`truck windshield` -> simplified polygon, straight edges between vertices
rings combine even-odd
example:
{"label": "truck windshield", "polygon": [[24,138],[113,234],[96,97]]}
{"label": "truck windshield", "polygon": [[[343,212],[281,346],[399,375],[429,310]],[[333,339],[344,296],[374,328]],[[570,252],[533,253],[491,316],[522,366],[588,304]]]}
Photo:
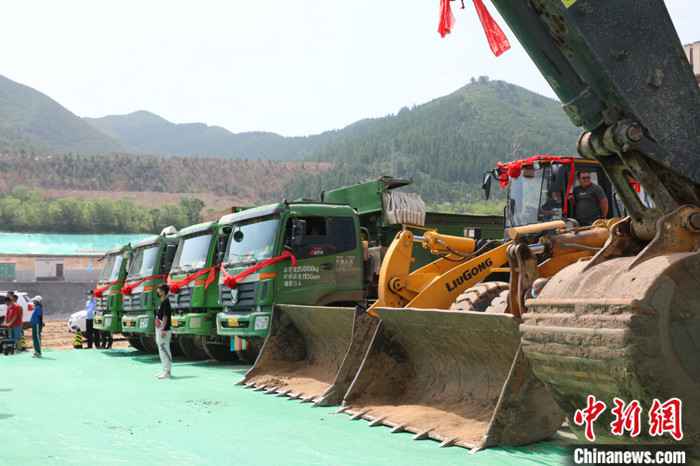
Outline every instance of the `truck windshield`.
{"label": "truck windshield", "polygon": [[173,263],[173,270],[190,270],[202,268],[206,265],[210,246],[213,234],[209,233],[187,237],[182,240],[179,245]]}
{"label": "truck windshield", "polygon": [[114,256],[114,261],[113,263],[111,272],[109,277],[109,281],[116,281],[119,277],[120,272],[122,264],[124,259],[122,254],[121,254]]}
{"label": "truck windshield", "polygon": [[99,281],[105,281],[109,280],[110,276],[111,276],[116,255],[110,255],[105,257],[102,261],[103,263],[103,267],[100,273],[99,277]]}
{"label": "truck windshield", "polygon": [[506,226],[510,227],[535,224],[543,218],[543,212],[555,213],[557,209],[561,209],[561,201],[555,193],[543,193],[545,169],[523,168],[521,176],[510,179],[506,217]]}
{"label": "truck windshield", "polygon": [[159,248],[158,244],[136,249],[133,253],[129,266],[128,276],[131,277],[146,276],[154,274]]}
{"label": "truck windshield", "polygon": [[225,260],[227,265],[231,265],[256,262],[270,257],[273,255],[275,247],[275,240],[280,223],[280,219],[276,217],[261,217],[261,218],[249,220],[242,223],[233,225]]}

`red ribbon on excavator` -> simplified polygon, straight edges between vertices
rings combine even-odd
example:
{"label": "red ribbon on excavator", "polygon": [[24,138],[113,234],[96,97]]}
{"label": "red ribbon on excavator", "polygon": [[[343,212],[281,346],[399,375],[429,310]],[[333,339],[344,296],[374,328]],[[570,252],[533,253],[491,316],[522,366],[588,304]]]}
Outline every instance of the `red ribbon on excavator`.
{"label": "red ribbon on excavator", "polygon": [[227,273],[223,264],[221,266],[221,271],[224,277],[223,284],[229,288],[235,287],[240,281],[264,268],[282,261],[289,259],[293,267],[297,265],[297,259],[291,251],[285,250],[283,253],[277,256],[263,260],[242,271],[234,276]]}
{"label": "red ribbon on excavator", "polygon": [[202,269],[194,273],[189,275],[182,279],[177,281],[172,281],[168,276],[167,283],[172,293],[178,293],[180,289],[187,285],[194,280],[206,274],[208,274],[204,284],[206,289],[215,281],[217,272],[219,267],[217,266],[213,266],[206,268]]}
{"label": "red ribbon on excavator", "polygon": [[[495,56],[499,56],[510,48],[510,44],[506,36],[491,15],[482,0],[473,0],[473,2],[483,28],[490,47]],[[439,33],[443,38],[450,33],[455,22],[455,19],[450,6],[450,0],[440,0],[440,19],[438,29]],[[464,9],[464,2],[462,1],[462,9]]]}
{"label": "red ribbon on excavator", "polygon": [[131,295],[134,289],[143,283],[150,280],[161,279],[165,278],[165,275],[152,275],[143,278],[133,283],[127,284],[121,288],[121,293],[124,295]]}

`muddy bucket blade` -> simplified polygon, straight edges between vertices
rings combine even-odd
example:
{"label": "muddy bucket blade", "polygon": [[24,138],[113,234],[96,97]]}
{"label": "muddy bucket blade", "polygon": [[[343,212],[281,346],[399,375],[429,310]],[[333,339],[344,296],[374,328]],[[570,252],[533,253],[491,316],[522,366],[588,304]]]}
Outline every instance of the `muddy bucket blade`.
{"label": "muddy bucket blade", "polygon": [[[348,381],[337,386],[337,390],[333,388],[337,376],[351,344],[356,320],[377,320],[365,315],[356,315],[355,308],[301,306],[293,305],[279,305],[274,308],[270,332],[265,341],[255,365],[249,370],[243,382],[257,386],[265,386],[278,392],[285,392],[298,395],[305,400],[313,401],[320,404],[339,404],[361,361],[363,353],[358,357],[349,359],[357,359],[354,368],[347,366],[345,371],[353,373],[341,378]],[[369,343],[369,338],[365,339],[364,349]]]}
{"label": "muddy bucket blade", "polygon": [[382,321],[358,372],[344,399],[345,413],[416,434],[416,439],[430,438],[446,444],[478,449],[498,445],[521,445],[551,437],[562,424],[563,415],[545,387],[534,376],[521,352],[518,321],[509,315],[417,309],[377,309]]}

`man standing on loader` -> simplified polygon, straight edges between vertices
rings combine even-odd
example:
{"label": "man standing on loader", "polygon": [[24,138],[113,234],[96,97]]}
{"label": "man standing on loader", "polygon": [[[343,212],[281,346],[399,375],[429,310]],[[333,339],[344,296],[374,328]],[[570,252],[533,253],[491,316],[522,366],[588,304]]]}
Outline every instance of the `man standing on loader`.
{"label": "man standing on loader", "polygon": [[603,189],[592,181],[591,173],[586,171],[580,171],[578,174],[579,185],[573,188],[573,194],[575,214],[574,216],[581,226],[590,226],[596,219],[607,218],[609,207],[609,201]]}

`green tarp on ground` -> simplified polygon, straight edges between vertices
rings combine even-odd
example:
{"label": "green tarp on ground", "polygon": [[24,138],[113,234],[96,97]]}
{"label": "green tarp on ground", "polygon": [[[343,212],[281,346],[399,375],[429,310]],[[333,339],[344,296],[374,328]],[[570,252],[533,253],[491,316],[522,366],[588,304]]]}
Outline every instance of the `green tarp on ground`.
{"label": "green tarp on ground", "polygon": [[463,448],[439,448],[435,441],[412,441],[412,434],[391,434],[387,427],[369,427],[366,421],[353,421],[345,414],[335,414],[335,408],[314,408],[307,404],[244,389],[236,384],[247,368],[240,366],[226,366],[211,362],[174,364],[175,379],[160,381],[155,378],[159,365],[155,356],[140,355],[130,350],[69,350],[45,352],[44,359],[32,359],[29,354],[0,357],[0,465],[30,466],[77,465],[121,466],[304,465],[389,465],[393,466],[500,465],[561,465],[566,460],[566,449],[549,442],[518,449],[492,449],[471,455]]}
{"label": "green tarp on ground", "polygon": [[130,242],[135,242],[154,236],[147,234],[55,234],[31,233],[16,233],[0,232],[0,254],[22,255],[27,254],[50,255],[75,255],[100,254]]}

